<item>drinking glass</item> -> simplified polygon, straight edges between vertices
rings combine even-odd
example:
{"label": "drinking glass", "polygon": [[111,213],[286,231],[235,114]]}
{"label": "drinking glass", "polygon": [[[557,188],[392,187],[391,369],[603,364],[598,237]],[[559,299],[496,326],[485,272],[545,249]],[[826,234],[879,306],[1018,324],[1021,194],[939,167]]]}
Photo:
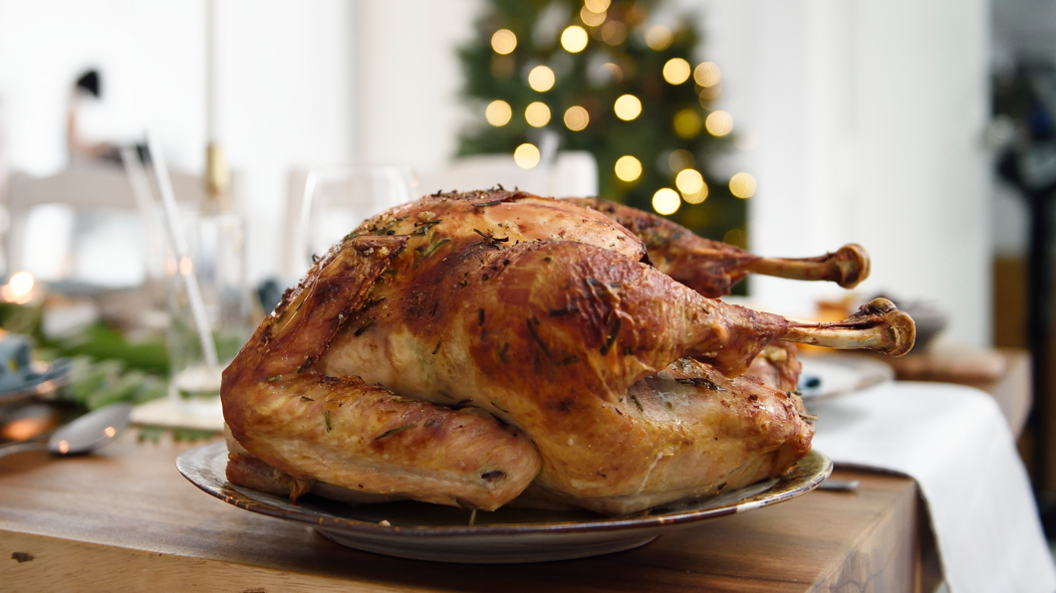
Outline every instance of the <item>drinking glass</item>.
{"label": "drinking glass", "polygon": [[312,170],[307,178],[301,216],[301,243],[306,263],[310,265],[313,255],[321,255],[359,225],[364,220],[386,209],[415,199],[414,191],[417,184],[408,168],[397,166],[345,166]]}
{"label": "drinking glass", "polygon": [[[186,237],[188,253],[179,261],[171,254],[167,259],[169,325],[167,339],[170,368],[169,395],[177,409],[191,414],[212,415],[220,413],[219,397],[221,373],[253,332],[255,319],[251,292],[246,281],[244,220],[236,214],[201,215],[195,212],[181,212],[180,225]],[[204,329],[215,353],[215,363],[203,340]],[[195,304],[195,284],[200,295],[200,306]],[[203,316],[205,324],[196,319],[196,306]]]}

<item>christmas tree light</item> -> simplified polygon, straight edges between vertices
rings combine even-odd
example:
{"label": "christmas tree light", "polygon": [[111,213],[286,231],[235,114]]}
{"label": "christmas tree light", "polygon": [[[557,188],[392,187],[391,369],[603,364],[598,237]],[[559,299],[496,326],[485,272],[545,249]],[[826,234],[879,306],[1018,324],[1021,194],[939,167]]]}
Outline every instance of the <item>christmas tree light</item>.
{"label": "christmas tree light", "polygon": [[477,35],[460,50],[465,74],[464,94],[477,117],[461,134],[459,155],[512,153],[521,168],[538,167],[543,130],[557,135],[560,150],[585,150],[594,155],[599,167],[599,196],[668,216],[709,238],[744,237],[745,200],[756,191],[754,177],[718,177],[709,166],[717,153],[732,149],[735,139],[734,116],[711,105],[723,93],[720,66],[699,57],[697,21],[678,17],[668,7],[661,11],[662,0],[485,0],[482,14],[476,25]]}

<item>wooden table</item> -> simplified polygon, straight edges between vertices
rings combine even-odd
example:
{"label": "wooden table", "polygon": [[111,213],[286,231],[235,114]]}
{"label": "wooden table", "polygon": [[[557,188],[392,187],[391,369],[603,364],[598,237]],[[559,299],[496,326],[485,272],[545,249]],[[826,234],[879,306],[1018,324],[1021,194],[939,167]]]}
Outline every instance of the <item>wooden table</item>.
{"label": "wooden table", "polygon": [[933,547],[928,544],[929,531],[920,525],[916,484],[906,477],[838,470],[833,478],[862,480],[857,492],[815,491],[787,503],[710,521],[664,536],[637,550],[589,559],[528,565],[470,566],[403,560],[352,550],[327,541],[311,529],[231,507],[201,492],[175,471],[174,460],[187,444],[136,442],[134,428],[94,457],[50,458],[45,454],[31,453],[0,459],[0,591],[225,591],[249,593],[288,591],[664,591],[800,592],[805,591],[932,591],[936,582]]}

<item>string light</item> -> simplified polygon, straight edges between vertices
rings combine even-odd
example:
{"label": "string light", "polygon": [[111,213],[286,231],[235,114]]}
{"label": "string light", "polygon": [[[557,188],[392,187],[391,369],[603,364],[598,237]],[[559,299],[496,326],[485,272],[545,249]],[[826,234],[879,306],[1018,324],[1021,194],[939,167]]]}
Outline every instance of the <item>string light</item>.
{"label": "string light", "polygon": [[733,128],[733,123],[732,116],[725,111],[717,110],[708,115],[705,121],[705,126],[709,133],[717,137],[721,137],[730,133]]}
{"label": "string light", "polygon": [[614,46],[620,45],[627,38],[627,27],[621,21],[612,20],[604,24],[601,32],[603,40],[608,44]]}
{"label": "string light", "polygon": [[671,215],[679,209],[681,201],[679,194],[672,189],[668,188],[662,188],[654,194],[652,201],[652,205],[655,211],[662,215]]}
{"label": "string light", "polygon": [[677,135],[684,139],[690,139],[695,137],[701,132],[702,124],[700,115],[696,109],[689,108],[679,111],[675,116],[673,122],[673,126]]}
{"label": "string light", "polygon": [[596,13],[602,13],[608,10],[612,0],[585,0],[585,8],[590,11]]}
{"label": "string light", "polygon": [[512,109],[506,101],[500,100],[495,100],[488,104],[485,113],[485,117],[488,123],[496,127],[501,127],[507,124],[510,120],[512,116]]}
{"label": "string light", "polygon": [[677,188],[683,194],[695,194],[701,190],[705,185],[702,175],[697,170],[687,168],[679,172],[676,177],[675,182]]}
{"label": "string light", "polygon": [[689,62],[682,58],[675,57],[669,60],[665,64],[662,71],[665,81],[673,85],[681,85],[689,79],[691,72],[691,68]]}
{"label": "string light", "polygon": [[526,169],[531,169],[538,165],[540,158],[540,153],[538,148],[534,145],[530,143],[524,143],[517,147],[514,152],[514,159],[516,164],[520,167]]}
{"label": "string light", "polygon": [[684,169],[691,168],[694,166],[695,162],[693,155],[689,151],[682,149],[676,149],[669,154],[667,163],[670,169],[673,173],[677,173]]}
{"label": "string light", "polygon": [[627,182],[631,182],[637,180],[640,176],[642,172],[642,166],[640,161],[633,156],[626,155],[621,157],[616,161],[614,169],[617,177],[621,180]]}
{"label": "string light", "polygon": [[628,94],[624,94],[615,101],[614,108],[616,114],[619,119],[626,121],[631,121],[638,117],[642,110],[642,105],[640,100],[633,95]]}
{"label": "string light", "polygon": [[580,106],[572,106],[565,112],[563,120],[567,128],[573,131],[581,131],[589,124],[589,114],[586,109]]}
{"label": "string light", "polygon": [[582,28],[577,25],[573,25],[566,28],[561,35],[561,44],[564,49],[570,53],[579,53],[585,48],[588,42],[588,33]]}
{"label": "string light", "polygon": [[689,194],[683,194],[683,198],[686,202],[694,205],[702,203],[709,195],[709,188],[705,183],[697,192]]}
{"label": "string light", "polygon": [[548,124],[551,118],[551,113],[548,106],[542,102],[536,101],[528,105],[525,111],[525,117],[529,125],[537,128],[542,127]]}
{"label": "string light", "polygon": [[696,67],[693,74],[695,82],[702,87],[708,88],[714,86],[719,83],[721,76],[720,71],[717,65],[711,62],[703,62]]}
{"label": "string light", "polygon": [[723,242],[732,245],[742,248],[747,248],[747,237],[744,230],[735,228],[726,233],[723,238]]}
{"label": "string light", "polygon": [[648,47],[655,51],[662,51],[668,48],[673,41],[673,34],[668,27],[661,25],[653,25],[645,32],[645,40]]}
{"label": "string light", "polygon": [[754,176],[747,173],[742,172],[736,174],[730,179],[729,188],[732,194],[739,198],[746,199],[751,197],[756,193],[757,185]]}
{"label": "string light", "polygon": [[545,92],[551,89],[554,85],[556,79],[553,71],[547,66],[540,65],[533,68],[530,72],[528,78],[529,87],[538,92]]}
{"label": "string light", "polygon": [[604,23],[607,17],[606,11],[596,12],[591,11],[586,5],[580,10],[580,17],[584,24],[592,27],[596,27]]}
{"label": "string light", "polygon": [[513,32],[507,29],[500,29],[494,33],[491,39],[491,44],[494,51],[501,55],[507,55],[513,52],[517,45],[517,37]]}

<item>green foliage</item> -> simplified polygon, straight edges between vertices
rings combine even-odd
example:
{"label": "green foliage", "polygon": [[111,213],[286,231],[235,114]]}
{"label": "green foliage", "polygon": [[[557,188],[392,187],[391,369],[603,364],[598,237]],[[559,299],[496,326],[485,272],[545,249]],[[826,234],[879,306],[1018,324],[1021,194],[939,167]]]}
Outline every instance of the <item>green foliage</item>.
{"label": "green foliage", "polygon": [[[676,171],[671,168],[669,156],[678,148],[692,154],[693,167],[702,173],[709,187],[709,197],[700,205],[684,203],[670,218],[708,237],[720,239],[731,229],[745,228],[745,203],[728,192],[728,180],[714,176],[707,166],[717,153],[728,149],[731,137],[714,137],[701,127],[699,133],[678,135],[673,124],[676,114],[689,109],[703,122],[710,110],[710,94],[691,79],[676,86],[665,81],[662,73],[665,62],[679,56],[695,67],[694,52],[701,38],[692,21],[685,17],[672,31],[671,45],[659,50],[650,49],[645,40],[651,13],[659,4],[656,0],[616,1],[608,8],[604,25],[588,27],[580,17],[583,0],[491,0],[475,27],[476,37],[460,49],[465,76],[464,94],[475,118],[461,135],[459,155],[510,153],[524,141],[538,144],[542,131],[529,125],[523,115],[527,106],[536,100],[545,103],[551,111],[551,121],[543,128],[559,135],[562,150],[583,150],[592,153],[599,164],[599,196],[650,211],[653,194],[662,187],[674,188]],[[560,43],[561,32],[569,25],[578,25],[590,33],[586,49],[578,53],[567,52]],[[642,113],[631,122],[617,119],[613,106],[618,96],[631,93],[642,101]],[[499,98],[512,106],[513,116],[507,125],[495,128],[483,118],[487,104]],[[551,90],[539,93],[527,84],[528,72],[537,65],[546,65],[556,73],[556,82]],[[613,165],[623,155],[635,156],[644,168],[639,179],[627,183],[616,178]],[[517,47],[510,55],[499,55],[491,46],[492,35],[499,29],[510,29],[517,37]],[[568,108],[578,105],[586,109],[590,119],[585,129],[577,132],[566,127],[562,118]],[[607,25],[618,34],[604,34]],[[627,34],[621,42],[620,28]]]}

